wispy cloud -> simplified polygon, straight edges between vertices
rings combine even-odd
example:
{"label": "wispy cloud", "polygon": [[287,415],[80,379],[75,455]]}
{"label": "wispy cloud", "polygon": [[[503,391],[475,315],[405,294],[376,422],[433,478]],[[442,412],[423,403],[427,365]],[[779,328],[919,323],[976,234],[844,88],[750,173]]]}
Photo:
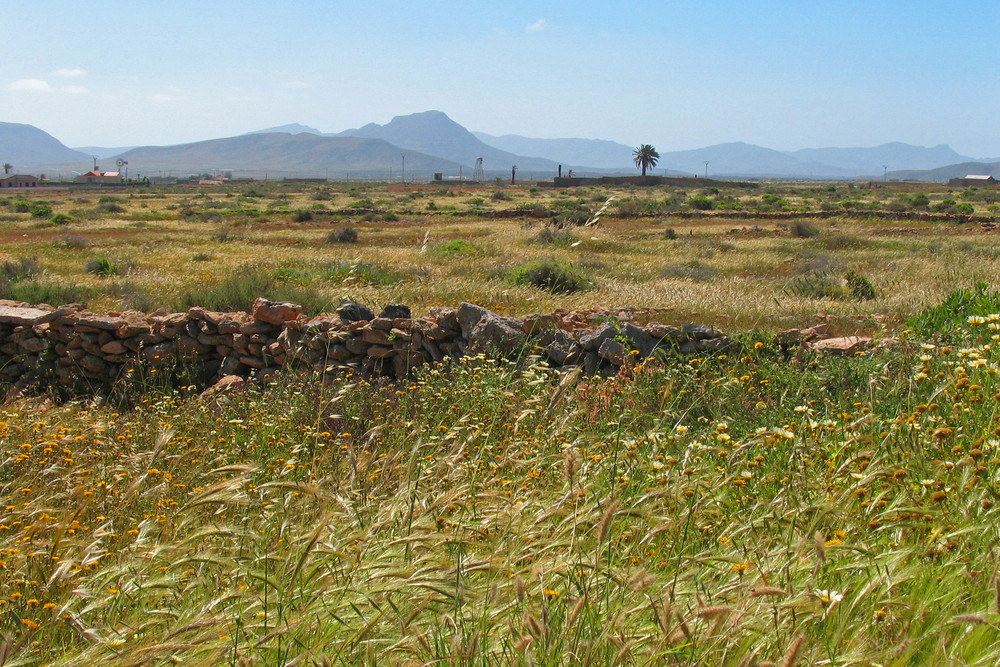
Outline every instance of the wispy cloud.
{"label": "wispy cloud", "polygon": [[307,82],[299,80],[292,80],[294,81],[289,81],[285,83],[285,87],[292,88],[305,88],[309,86]]}
{"label": "wispy cloud", "polygon": [[53,90],[52,86],[46,81],[39,79],[21,79],[8,84],[8,90],[15,91],[48,92]]}
{"label": "wispy cloud", "polygon": [[533,32],[539,32],[547,27],[547,21],[543,18],[535,22],[530,24],[525,27],[525,31],[530,33]]}
{"label": "wispy cloud", "polygon": [[81,77],[85,75],[86,71],[80,68],[64,68],[62,69],[58,69],[53,72],[53,76],[62,77]]}
{"label": "wispy cloud", "polygon": [[67,94],[85,94],[89,92],[87,88],[83,86],[77,85],[69,85],[60,88],[60,91]]}

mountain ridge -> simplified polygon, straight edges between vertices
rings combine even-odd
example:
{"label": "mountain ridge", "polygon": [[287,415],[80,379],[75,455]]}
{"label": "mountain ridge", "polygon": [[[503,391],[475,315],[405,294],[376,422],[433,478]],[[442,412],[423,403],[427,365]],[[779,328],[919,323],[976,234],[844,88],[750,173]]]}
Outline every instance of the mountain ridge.
{"label": "mountain ridge", "polygon": [[[291,123],[232,137],[168,146],[148,146],[117,149],[90,147],[85,151],[73,150],[35,126],[0,122],[0,161],[11,162],[18,169],[52,166],[77,171],[89,170],[93,154],[104,160],[118,158],[129,160],[131,173],[160,171],[196,173],[221,169],[266,174],[268,169],[288,174],[393,178],[402,172],[411,177],[430,177],[434,173],[471,178],[476,157],[483,157],[486,177],[505,177],[516,163],[520,178],[543,178],[563,167],[564,176],[571,168],[579,175],[634,173],[631,148],[618,142],[596,139],[537,139],[515,135],[496,136],[470,131],[438,110],[398,116],[384,125],[373,123],[335,133],[324,133],[305,124]],[[662,152],[655,172],[698,175],[716,176],[742,178],[882,178],[890,167],[893,178],[942,180],[979,171],[990,174],[999,160],[976,160],[959,154],[946,144],[926,147],[894,142],[863,148],[808,148],[785,152],[739,141],[687,150]]]}

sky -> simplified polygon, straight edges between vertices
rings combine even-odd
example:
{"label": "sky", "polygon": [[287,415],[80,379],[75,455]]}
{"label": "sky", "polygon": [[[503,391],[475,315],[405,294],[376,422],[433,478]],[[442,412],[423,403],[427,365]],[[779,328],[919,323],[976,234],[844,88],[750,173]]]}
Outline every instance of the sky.
{"label": "sky", "polygon": [[70,146],[166,145],[222,137],[298,121],[330,133],[421,111],[439,109],[470,130],[544,138],[576,137],[653,144],[661,153],[739,140],[780,150],[836,146],[872,146],[892,141],[928,146],[947,143],[964,156],[1000,157],[1000,61],[995,47],[1000,17],[995,1],[759,1],[559,2],[313,1],[278,3],[243,0],[92,3],[46,0],[29,3],[0,0],[0,121],[34,124]]}

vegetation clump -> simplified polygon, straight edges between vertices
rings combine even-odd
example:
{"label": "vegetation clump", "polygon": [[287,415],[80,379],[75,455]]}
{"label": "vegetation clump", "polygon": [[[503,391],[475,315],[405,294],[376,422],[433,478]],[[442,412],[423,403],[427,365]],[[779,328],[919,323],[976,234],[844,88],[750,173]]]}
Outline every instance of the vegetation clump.
{"label": "vegetation clump", "polygon": [[594,280],[580,268],[567,261],[550,257],[529,261],[515,268],[508,274],[512,283],[518,285],[530,285],[557,294],[565,294],[592,289],[595,284]]}

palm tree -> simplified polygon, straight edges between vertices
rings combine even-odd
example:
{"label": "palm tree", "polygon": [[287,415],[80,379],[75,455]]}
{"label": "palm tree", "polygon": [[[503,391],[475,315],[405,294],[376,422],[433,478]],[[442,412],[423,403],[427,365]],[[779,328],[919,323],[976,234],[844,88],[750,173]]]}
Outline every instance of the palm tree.
{"label": "palm tree", "polygon": [[3,167],[5,175],[9,174],[10,170],[14,167],[11,163],[4,162]]}
{"label": "palm tree", "polygon": [[647,167],[650,169],[655,167],[660,156],[654,147],[649,144],[642,144],[633,151],[633,160],[636,167],[641,169],[641,176],[646,176]]}

